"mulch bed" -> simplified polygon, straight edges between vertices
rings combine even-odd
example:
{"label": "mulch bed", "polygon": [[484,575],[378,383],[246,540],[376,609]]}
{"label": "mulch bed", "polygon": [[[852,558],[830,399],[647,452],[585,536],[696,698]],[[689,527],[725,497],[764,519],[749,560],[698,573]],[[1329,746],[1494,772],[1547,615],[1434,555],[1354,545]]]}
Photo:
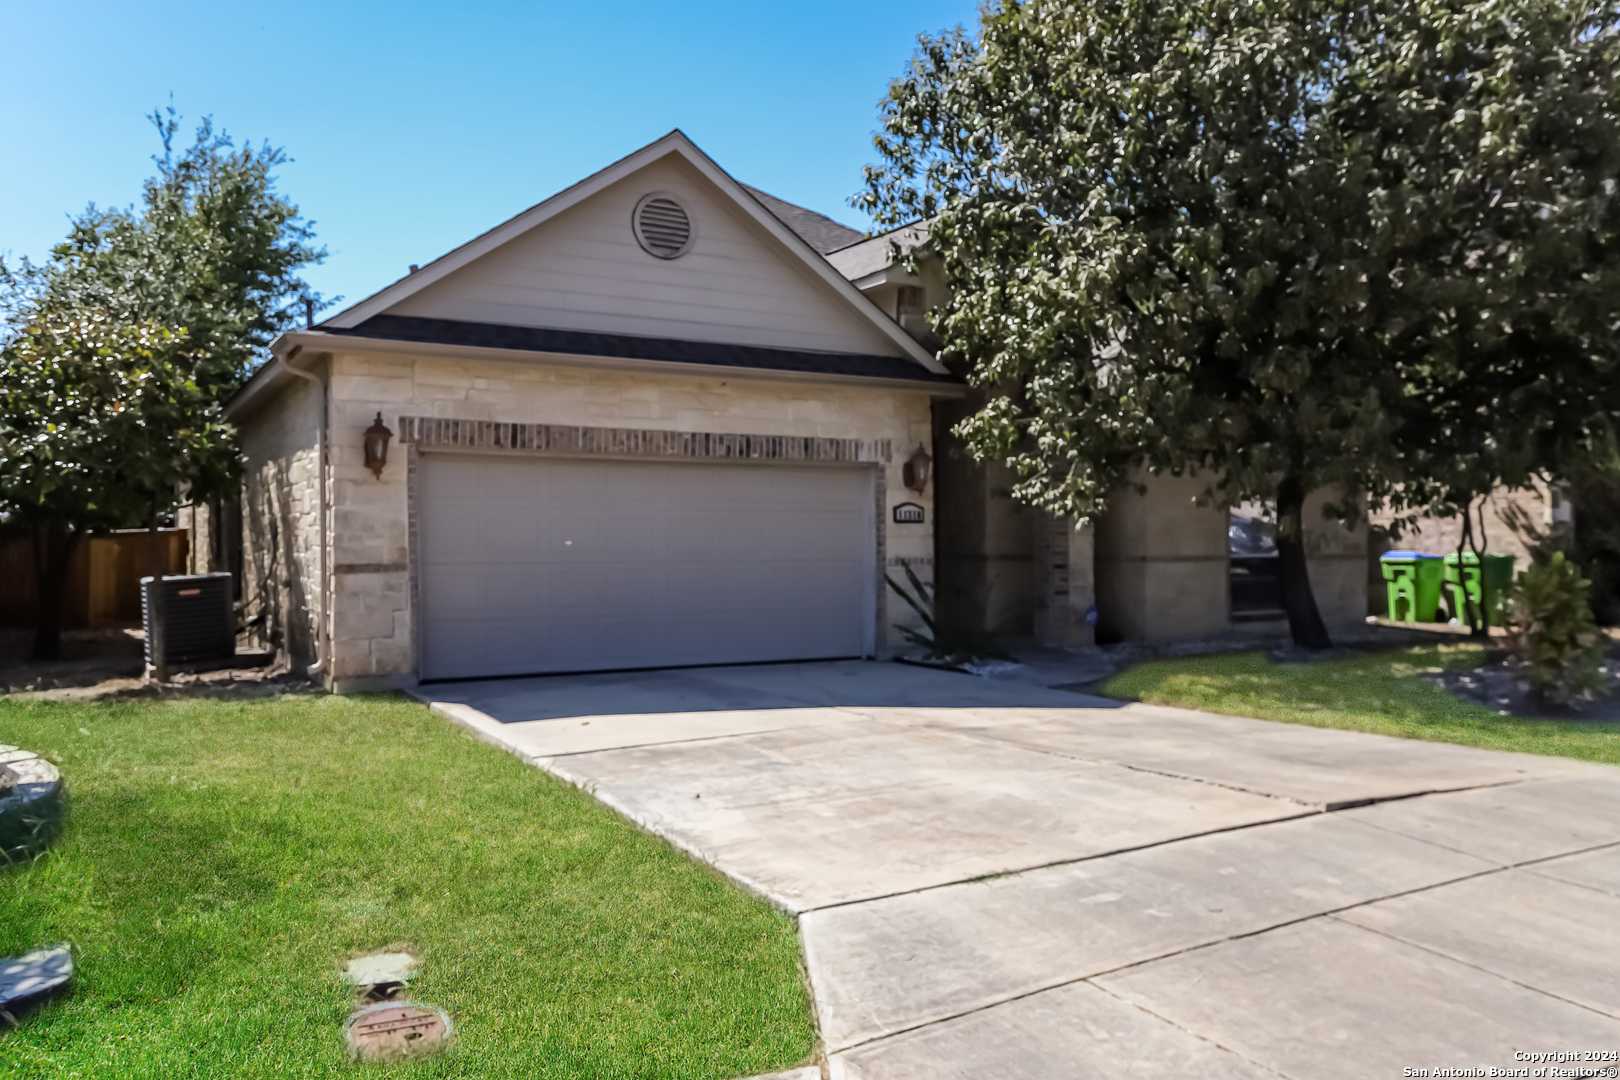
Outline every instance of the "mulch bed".
{"label": "mulch bed", "polygon": [[62,633],[60,660],[38,661],[30,659],[34,635],[31,629],[0,628],[0,692],[9,692],[90,686],[114,679],[140,679],[144,670],[143,641],[139,636],[123,629],[67,630]]}
{"label": "mulch bed", "polygon": [[272,663],[251,663],[239,655],[240,666],[208,671],[174,673],[168,683],[151,683],[144,680],[144,642],[139,632],[124,629],[72,630],[62,633],[61,660],[37,661],[30,659],[33,631],[0,627],[0,694],[15,693],[50,699],[66,699],[183,696],[252,696],[312,690],[313,686],[305,676]]}
{"label": "mulch bed", "polygon": [[1484,664],[1474,668],[1452,670],[1424,675],[1434,684],[1465,700],[1482,705],[1504,715],[1533,718],[1585,721],[1620,721],[1620,664],[1613,653],[1603,669],[1609,685],[1608,691],[1592,701],[1574,708],[1558,709],[1540,704],[1522,679],[1516,661],[1505,652],[1493,652]]}

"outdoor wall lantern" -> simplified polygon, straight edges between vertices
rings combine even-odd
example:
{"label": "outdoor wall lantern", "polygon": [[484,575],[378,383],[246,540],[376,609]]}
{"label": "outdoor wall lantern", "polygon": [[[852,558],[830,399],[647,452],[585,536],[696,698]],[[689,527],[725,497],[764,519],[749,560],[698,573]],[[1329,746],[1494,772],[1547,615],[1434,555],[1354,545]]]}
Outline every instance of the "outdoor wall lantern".
{"label": "outdoor wall lantern", "polygon": [[365,466],[379,479],[386,464],[388,447],[392,434],[391,430],[384,425],[380,410],[374,422],[364,433],[364,452]]}
{"label": "outdoor wall lantern", "polygon": [[923,493],[929,478],[932,459],[920,443],[913,454],[904,462],[902,472],[902,481],[905,488],[919,494]]}

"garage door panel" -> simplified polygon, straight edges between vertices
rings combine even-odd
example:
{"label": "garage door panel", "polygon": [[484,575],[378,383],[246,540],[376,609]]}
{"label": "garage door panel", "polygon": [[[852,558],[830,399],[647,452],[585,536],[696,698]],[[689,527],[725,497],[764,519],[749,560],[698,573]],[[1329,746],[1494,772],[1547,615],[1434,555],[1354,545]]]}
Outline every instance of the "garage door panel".
{"label": "garage door panel", "polygon": [[504,504],[524,507],[536,505],[546,494],[548,475],[535,470],[515,469],[495,469],[481,472],[474,483],[468,484],[468,489],[478,492],[480,500],[484,506]]}
{"label": "garage door panel", "polygon": [[734,519],[726,523],[717,547],[723,558],[740,566],[763,562],[775,564],[792,558],[792,553],[780,550],[770,529],[760,522]]}
{"label": "garage door panel", "polygon": [[721,523],[717,521],[685,515],[668,519],[666,526],[667,552],[670,557],[684,562],[693,558],[713,558],[723,550],[722,546],[726,541],[726,533]]}
{"label": "garage door panel", "polygon": [[687,618],[694,617],[712,603],[720,587],[723,576],[721,564],[688,563],[671,569],[665,576],[666,599],[673,609],[685,613]]}
{"label": "garage door panel", "polygon": [[465,615],[475,615],[483,609],[485,601],[483,588],[484,570],[475,566],[445,566],[435,575],[424,575],[422,586],[422,597],[424,605],[449,619]]}
{"label": "garage door panel", "polygon": [[529,619],[534,611],[551,602],[548,578],[513,571],[519,564],[486,567],[481,571],[476,597],[478,607],[467,613],[475,617],[482,611],[501,618],[514,618]]}
{"label": "garage door panel", "polygon": [[844,569],[844,563],[827,561],[806,561],[801,568],[807,586],[822,605],[840,610],[847,609],[850,604],[856,603],[863,592],[860,582],[850,580]]}
{"label": "garage door panel", "polygon": [[669,603],[671,570],[664,562],[627,562],[606,568],[608,572],[616,578],[609,591],[611,597],[620,598],[633,609],[638,606],[662,610]]}
{"label": "garage door panel", "polygon": [[848,656],[863,653],[871,619],[873,547],[869,481],[862,469],[693,463],[598,462],[428,454],[422,458],[418,501],[424,678],[434,678]]}
{"label": "garage door panel", "polygon": [[557,560],[524,568],[522,572],[543,578],[548,587],[546,591],[547,608],[534,612],[536,618],[578,618],[599,613],[602,606],[603,594],[609,582],[612,568],[583,558]]}
{"label": "garage door panel", "polygon": [[[534,670],[588,670],[604,653],[611,642],[600,619],[587,617],[541,628],[537,636],[537,652],[549,660],[549,664]],[[526,655],[513,658],[508,667],[515,670],[505,673],[518,673],[531,669],[536,656]]]}
{"label": "garage door panel", "polygon": [[611,665],[627,667],[655,665],[660,662],[680,662],[679,645],[668,624],[622,614],[618,615],[605,615],[596,622],[602,649]]}
{"label": "garage door panel", "polygon": [[605,530],[598,536],[599,554],[609,558],[642,558],[650,549],[664,553],[668,548],[668,536],[667,519],[648,513],[641,513],[636,515],[623,517],[615,528]]}
{"label": "garage door panel", "polygon": [[615,474],[604,473],[604,465],[600,463],[573,462],[567,470],[548,470],[544,472],[544,498],[551,504],[565,507],[583,504],[592,505],[599,501],[599,496],[614,482]]}
{"label": "garage door panel", "polygon": [[[750,609],[767,610],[775,606],[772,601],[779,592],[792,586],[783,580],[777,564],[755,560],[737,562],[720,578],[718,600],[723,610],[738,612]],[[806,592],[804,603],[814,599]]]}
{"label": "garage door panel", "polygon": [[540,644],[532,627],[526,620],[508,619],[493,619],[486,621],[469,622],[465,624],[470,639],[478,643],[478,654],[465,659],[466,663],[485,664],[504,667],[519,663]]}
{"label": "garage door panel", "polygon": [[601,544],[601,523],[594,518],[589,508],[576,505],[560,505],[542,504],[536,511],[537,537],[541,551],[552,557],[579,556],[584,552],[598,549]]}
{"label": "garage door panel", "polygon": [[483,522],[468,523],[466,516],[474,510],[461,511],[448,507],[432,520],[423,520],[419,526],[420,539],[424,549],[434,550],[444,562],[476,561],[481,559],[485,546],[485,526]]}
{"label": "garage door panel", "polygon": [[476,558],[480,555],[485,559],[500,562],[527,561],[541,549],[546,539],[531,516],[508,513],[500,513],[491,516],[468,529],[479,537],[479,553],[468,552],[469,558]]}
{"label": "garage door panel", "polygon": [[424,654],[434,657],[436,663],[450,670],[476,666],[487,661],[488,651],[484,645],[483,636],[484,624],[475,621],[445,619],[429,627],[424,627],[422,638]]}
{"label": "garage door panel", "polygon": [[846,562],[858,554],[850,544],[840,542],[843,534],[854,531],[851,522],[819,519],[798,521],[800,528],[775,538],[771,544],[786,556],[804,562],[815,562],[830,559]]}

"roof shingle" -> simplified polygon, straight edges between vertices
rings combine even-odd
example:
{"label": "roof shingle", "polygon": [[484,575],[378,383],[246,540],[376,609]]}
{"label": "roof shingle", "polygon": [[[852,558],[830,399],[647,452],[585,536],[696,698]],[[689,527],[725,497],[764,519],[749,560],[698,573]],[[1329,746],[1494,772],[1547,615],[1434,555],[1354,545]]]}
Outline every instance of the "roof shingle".
{"label": "roof shingle", "polygon": [[745,184],[741,185],[787,227],[802,238],[814,249],[822,255],[865,239],[865,234],[817,212],[787,202],[760,190]]}
{"label": "roof shingle", "polygon": [[375,339],[679,363],[941,383],[956,382],[950,376],[937,374],[904,357],[803,351],[766,347],[517,326],[395,315],[376,315],[352,328],[325,328],[329,334]]}

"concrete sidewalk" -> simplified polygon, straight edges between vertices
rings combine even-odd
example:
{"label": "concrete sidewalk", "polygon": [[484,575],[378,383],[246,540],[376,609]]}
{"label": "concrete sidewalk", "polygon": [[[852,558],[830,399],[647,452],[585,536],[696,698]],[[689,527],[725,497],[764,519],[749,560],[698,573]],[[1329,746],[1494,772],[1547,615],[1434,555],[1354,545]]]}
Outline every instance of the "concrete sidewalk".
{"label": "concrete sidewalk", "polygon": [[1611,961],[1620,945],[1620,770],[1583,763],[1111,702],[1055,690],[892,664],[847,662],[491,681],[426,687],[437,713],[574,783],[798,916],[830,1077],[1375,1077],[1423,1067],[1515,1067],[1515,1051],[1620,1048],[1620,980]]}

